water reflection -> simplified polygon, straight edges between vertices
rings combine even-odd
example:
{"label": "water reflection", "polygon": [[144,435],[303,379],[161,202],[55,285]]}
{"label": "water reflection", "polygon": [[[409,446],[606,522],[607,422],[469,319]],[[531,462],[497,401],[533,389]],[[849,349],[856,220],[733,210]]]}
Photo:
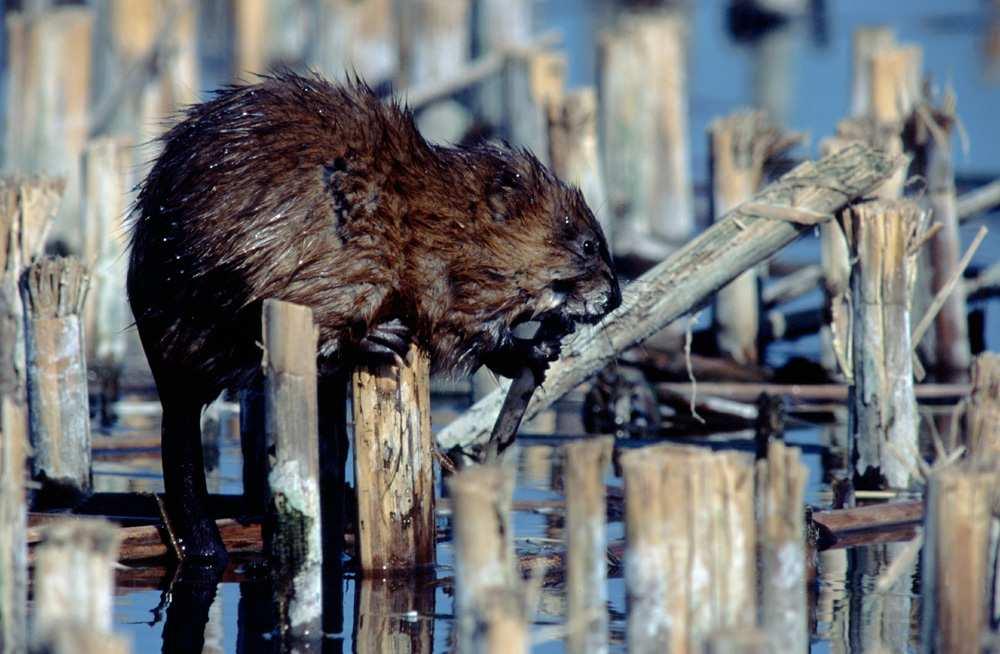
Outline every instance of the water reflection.
{"label": "water reflection", "polygon": [[359,654],[380,654],[384,652],[393,652],[399,654],[431,654],[434,642],[435,592],[433,575],[415,575],[397,578],[361,579],[356,584],[354,623],[354,653]]}
{"label": "water reflection", "polygon": [[[869,652],[904,653],[919,649],[919,635],[917,627],[920,611],[919,597],[914,586],[918,567],[916,558],[904,556],[909,547],[907,543],[890,543],[855,548],[850,550],[833,550],[820,553],[818,595],[816,606],[816,636],[830,642],[830,651],[835,654]],[[879,587],[879,578],[892,582]],[[886,573],[896,561],[890,576]]]}

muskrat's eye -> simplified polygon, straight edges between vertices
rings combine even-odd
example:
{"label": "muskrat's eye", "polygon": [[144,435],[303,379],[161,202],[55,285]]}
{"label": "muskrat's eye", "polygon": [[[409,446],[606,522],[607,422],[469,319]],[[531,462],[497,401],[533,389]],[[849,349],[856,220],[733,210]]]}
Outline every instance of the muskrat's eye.
{"label": "muskrat's eye", "polygon": [[592,255],[596,253],[597,249],[596,245],[593,241],[589,240],[585,240],[582,245],[582,249],[584,253],[588,255]]}

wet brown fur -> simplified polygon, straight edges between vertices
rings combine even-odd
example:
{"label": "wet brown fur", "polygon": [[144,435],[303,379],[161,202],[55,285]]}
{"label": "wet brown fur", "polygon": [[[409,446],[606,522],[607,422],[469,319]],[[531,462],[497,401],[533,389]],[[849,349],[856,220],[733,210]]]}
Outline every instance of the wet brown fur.
{"label": "wet brown fur", "polygon": [[[187,390],[208,395],[245,382],[260,366],[260,304],[269,297],[311,306],[320,331],[321,354],[344,361],[373,325],[398,317],[430,351],[436,370],[467,371],[511,344],[511,326],[536,311],[553,287],[568,293],[562,310],[570,320],[594,321],[620,298],[603,235],[578,190],[563,185],[528,152],[486,145],[463,149],[431,146],[417,133],[408,110],[382,102],[361,82],[343,85],[286,73],[250,86],[225,88],[211,101],[190,108],[184,120],[164,135],[163,150],[138,195],[127,289],[139,330],[157,379],[184,379]],[[588,255],[580,247],[589,239],[598,250]]]}

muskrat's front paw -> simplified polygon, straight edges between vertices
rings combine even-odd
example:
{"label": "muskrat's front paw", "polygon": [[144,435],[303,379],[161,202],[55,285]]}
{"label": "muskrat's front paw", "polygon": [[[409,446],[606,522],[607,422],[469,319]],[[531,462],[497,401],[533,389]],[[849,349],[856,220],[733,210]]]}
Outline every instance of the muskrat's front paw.
{"label": "muskrat's front paw", "polygon": [[379,357],[384,357],[405,359],[411,342],[411,330],[398,319],[394,319],[389,321],[372,326],[360,343],[360,347],[365,353]]}

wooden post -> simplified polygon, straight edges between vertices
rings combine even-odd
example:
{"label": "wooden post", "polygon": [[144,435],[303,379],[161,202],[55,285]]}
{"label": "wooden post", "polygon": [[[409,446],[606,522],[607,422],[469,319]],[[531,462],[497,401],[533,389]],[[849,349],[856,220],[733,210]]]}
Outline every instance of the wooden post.
{"label": "wooden post", "polygon": [[75,228],[80,192],[79,158],[88,137],[88,108],[90,84],[93,15],[90,8],[64,6],[33,15],[17,13],[8,14],[6,29],[8,34],[9,78],[6,96],[8,104],[4,159],[4,169],[9,172],[55,175],[65,178],[63,201],[58,215],[54,237],[64,240],[72,250],[79,251],[79,237]]}
{"label": "wooden post", "polygon": [[[81,237],[81,259],[91,271],[91,289],[84,307],[83,331],[86,338],[86,358],[89,365],[97,370],[103,381],[107,379],[113,388],[124,364],[128,343],[128,328],[132,320],[125,293],[127,233],[122,223],[129,210],[132,192],[135,185],[133,152],[130,140],[111,137],[103,137],[89,141],[82,157],[82,208],[79,228]],[[118,398],[102,398],[108,403]]]}
{"label": "wooden post", "polygon": [[[902,161],[856,144],[819,162],[802,164],[719,221],[665,261],[647,272],[625,289],[622,307],[597,326],[582,327],[562,344],[562,358],[550,366],[544,385],[535,391],[525,417],[530,418],[607,365],[617,354],[661,330],[664,326],[704,302],[714,292],[747,269],[761,262],[803,232],[812,230],[823,217],[843,207],[849,199],[863,195],[894,173]],[[493,392],[437,434],[438,443],[445,449],[486,442],[504,398],[500,392]],[[798,216],[801,223],[791,221]]]}
{"label": "wooden post", "polygon": [[[764,168],[769,160],[784,152],[798,141],[798,137],[787,135],[770,121],[763,112],[744,111],[713,121],[708,130],[710,139],[713,217],[721,221],[725,214],[757,192],[763,180]],[[740,363],[753,364],[758,363],[758,330],[760,322],[760,305],[756,269],[750,268],[716,294],[714,317],[714,328],[721,353]]]}
{"label": "wooden post", "polygon": [[771,441],[767,458],[757,462],[756,472],[759,551],[758,568],[760,572],[760,622],[773,644],[781,643],[781,651],[793,653],[807,653],[809,646],[808,607],[806,592],[806,556],[803,494],[809,471],[800,462],[799,451],[777,441]]}
{"label": "wooden post", "polygon": [[630,651],[697,651],[711,632],[726,627],[751,627],[755,622],[756,569],[754,564],[755,536],[752,468],[750,458],[734,453],[714,453],[702,449],[674,446],[653,446],[627,452],[621,458],[626,494],[626,592],[629,602],[627,637]]}
{"label": "wooden post", "polygon": [[563,180],[580,188],[588,205],[595,214],[608,241],[613,240],[613,229],[598,152],[597,121],[598,108],[596,91],[592,86],[568,91],[562,99],[548,105],[548,134],[549,156],[554,172]]}
{"label": "wooden post", "polygon": [[32,639],[35,647],[44,648],[62,627],[71,626],[80,627],[104,636],[110,643],[118,640],[112,633],[112,618],[114,587],[114,568],[116,564],[120,537],[116,526],[102,519],[88,519],[76,518],[53,523],[44,527],[42,539],[35,549],[34,606]]}
{"label": "wooden post", "polygon": [[232,80],[248,80],[252,74],[262,74],[268,71],[266,40],[268,33],[268,2],[264,0],[231,0],[233,29]]}
{"label": "wooden post", "polygon": [[859,27],[853,34],[852,70],[851,115],[857,117],[868,115],[872,102],[871,96],[872,86],[871,77],[872,67],[871,63],[874,53],[890,48],[895,44],[895,38],[893,32],[890,28],[882,26]]}
{"label": "wooden post", "polygon": [[[471,41],[471,0],[453,0],[444,3],[433,0],[418,0],[414,2],[401,3],[399,17],[400,33],[399,40],[401,67],[396,84],[396,88],[414,88],[455,79],[463,70],[469,60]],[[472,121],[471,113],[454,99],[446,98],[420,109],[416,118],[421,133],[432,142],[457,142],[464,137]]]}
{"label": "wooden post", "polygon": [[308,42],[307,62],[328,79],[342,79],[347,71],[355,71],[372,86],[376,86],[395,77],[399,68],[398,27],[394,0],[368,0],[362,3],[351,0],[318,0],[313,34]]}
{"label": "wooden post", "polygon": [[567,572],[566,591],[568,600],[567,615],[567,651],[583,654],[606,652],[608,645],[606,521],[605,485],[604,476],[611,454],[614,438],[604,437],[573,442],[564,446],[566,461],[565,471]]}
{"label": "wooden post", "polygon": [[504,70],[504,93],[506,100],[505,119],[503,130],[514,144],[530,149],[545,165],[549,163],[549,153],[547,121],[547,107],[560,101],[564,93],[566,60],[563,54],[540,50],[507,59]]}
{"label": "wooden post", "polygon": [[72,503],[91,492],[91,442],[87,376],[81,320],[81,314],[89,283],[89,273],[77,258],[42,258],[27,268],[22,279],[21,291],[27,317],[26,324],[27,386],[31,441],[33,449],[32,476],[43,485],[38,499],[58,503]]}
{"label": "wooden post", "polygon": [[766,633],[754,628],[738,630],[724,630],[714,633],[707,639],[704,654],[769,654],[774,651],[773,645],[768,639]]}
{"label": "wooden post", "polygon": [[852,258],[851,292],[853,301],[852,338],[853,381],[848,402],[852,468],[856,487],[867,489],[889,487],[906,489],[911,484],[918,454],[918,418],[913,387],[910,306],[916,270],[916,244],[924,229],[926,216],[913,202],[879,200],[852,206],[843,216]]}
{"label": "wooden post", "polygon": [[[927,187],[926,204],[935,222],[943,226],[929,241],[929,256],[931,264],[930,292],[933,297],[945,287],[958,271],[961,245],[956,199],[951,137],[956,118],[954,93],[947,93],[936,110],[925,103],[916,118],[915,140]],[[934,320],[934,365],[939,373],[964,376],[968,370],[972,359],[967,327],[967,307],[964,285],[955,284]]]}
{"label": "wooden post", "polygon": [[[528,0],[477,0],[475,5],[473,42],[475,56],[480,57],[492,53],[526,45],[532,36],[533,25],[532,14],[532,2]],[[492,125],[502,126],[509,117],[506,113],[508,105],[505,95],[505,83],[503,77],[484,80],[477,88],[476,110],[483,120]]]}
{"label": "wooden post", "polygon": [[91,122],[91,133],[126,136],[138,145],[137,161],[148,162],[154,158],[156,145],[153,141],[170,124],[169,119],[178,115],[181,108],[196,101],[200,85],[197,62],[198,2],[159,2],[155,0],[97,0],[97,42],[107,45],[97,51],[95,65],[95,106]]}
{"label": "wooden post", "polygon": [[452,526],[455,552],[455,607],[457,652],[527,652],[527,634],[518,572],[515,567],[509,514],[513,484],[512,473],[509,467],[482,465],[463,469],[448,479],[448,486],[453,502]]}
{"label": "wooden post", "polygon": [[923,599],[922,634],[923,651],[956,654],[972,654],[980,652],[980,639],[989,621],[992,599],[992,574],[989,551],[991,524],[991,510],[999,480],[995,462],[988,467],[972,464],[948,467],[937,471],[930,477],[925,502],[924,539],[921,586]]}
{"label": "wooden post", "polygon": [[266,390],[266,431],[268,440],[274,447],[268,479],[270,494],[267,527],[265,531],[266,548],[274,563],[273,580],[283,636],[291,642],[313,641],[320,642],[322,638],[322,548],[319,486],[317,380],[316,358],[317,334],[310,308],[274,300],[264,300],[263,312],[264,368]]}
{"label": "wooden post", "polygon": [[977,356],[972,365],[972,391],[966,415],[966,444],[970,460],[986,459],[1000,453],[1000,354],[986,352]]}
{"label": "wooden post", "polygon": [[694,228],[688,140],[687,133],[686,28],[683,18],[675,11],[652,10],[623,15],[620,25],[603,36],[600,44],[598,76],[603,146],[603,167],[610,207],[616,217],[614,251],[616,255],[639,257],[657,262],[689,238]]}
{"label": "wooden post", "polygon": [[414,345],[401,365],[386,365],[373,369],[357,369],[353,376],[355,455],[355,475],[358,500],[358,530],[360,568],[369,573],[385,573],[433,566],[435,561],[434,487],[429,391],[429,358]]}
{"label": "wooden post", "polygon": [[17,402],[5,391],[0,397],[0,483],[0,523],[3,527],[0,531],[0,652],[22,652],[27,650],[27,547],[26,543],[27,511],[24,482],[27,444],[25,424],[26,418],[23,404]]}
{"label": "wooden post", "polygon": [[61,184],[37,180],[33,182],[0,177],[0,525],[4,525],[0,532],[0,651],[25,651],[27,644],[26,608],[27,604],[27,577],[25,467],[28,445],[24,342],[24,318],[19,283],[24,263],[41,252],[44,240],[61,195]]}

